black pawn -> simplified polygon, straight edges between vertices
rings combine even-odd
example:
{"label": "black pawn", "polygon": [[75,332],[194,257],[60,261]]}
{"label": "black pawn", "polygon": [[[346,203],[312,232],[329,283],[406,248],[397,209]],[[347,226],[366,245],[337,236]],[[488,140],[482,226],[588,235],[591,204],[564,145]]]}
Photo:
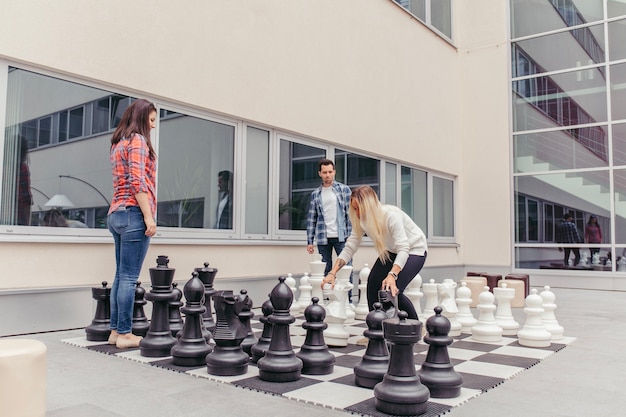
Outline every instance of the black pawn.
{"label": "black pawn", "polygon": [[297,357],[292,348],[289,330],[289,325],[295,321],[289,310],[293,301],[293,292],[285,283],[286,276],[281,276],[278,283],[270,293],[270,298],[274,311],[268,318],[273,327],[270,346],[265,353],[264,357],[260,358],[257,364],[259,369],[259,379],[272,382],[288,382],[300,379],[303,365],[302,360]]}
{"label": "black pawn", "polygon": [[172,285],[175,269],[168,267],[169,259],[165,256],[158,256],[157,261],[157,266],[149,269],[152,288],[150,292],[145,295],[145,299],[153,303],[151,320],[149,329],[146,335],[140,342],[140,355],[147,357],[162,357],[169,356],[171,349],[177,341],[172,335],[169,326],[169,302],[173,300]]}
{"label": "black pawn", "polygon": [[103,281],[101,287],[92,287],[92,297],[96,302],[96,308],[93,320],[92,320],[90,325],[85,328],[86,338],[89,341],[107,341],[110,334],[110,293],[111,289],[107,287],[107,282]]}
{"label": "black pawn", "polygon": [[261,335],[257,343],[251,347],[251,361],[256,364],[260,358],[264,356],[267,349],[269,348],[272,336],[272,326],[268,319],[268,318],[273,312],[273,307],[270,300],[268,298],[263,304],[261,308],[263,316],[258,319],[263,325],[263,330]]}
{"label": "black pawn", "polygon": [[374,310],[370,311],[366,317],[366,323],[368,327],[364,332],[364,336],[368,338],[368,345],[360,363],[354,368],[355,380],[356,385],[367,388],[372,388],[378,383],[382,381],[384,376],[388,369],[390,359],[386,340],[385,342],[382,322],[387,318],[381,303],[377,302],[373,304]]}
{"label": "black pawn", "polygon": [[144,307],[147,303],[144,298],[146,293],[145,289],[141,286],[141,282],[137,281],[136,285],[132,324],[132,333],[140,336],[145,337],[146,334],[149,328],[149,322],[146,316],[145,317]]}
{"label": "black pawn", "polygon": [[421,382],[429,388],[431,397],[438,398],[454,398],[460,396],[463,380],[462,376],[455,371],[450,360],[447,347],[454,342],[452,338],[448,336],[451,326],[449,319],[441,314],[442,308],[438,306],[434,308],[435,315],[431,316],[426,322],[427,335],[423,339],[429,346],[426,359],[417,372],[420,378]]}
{"label": "black pawn", "polygon": [[241,348],[241,343],[247,335],[247,330],[238,317],[238,315],[244,307],[244,301],[238,296],[234,295],[232,291],[218,291],[213,296],[213,301],[217,318],[216,326],[213,335],[215,346],[212,352],[206,356],[206,360],[207,370],[209,374],[221,376],[233,376],[245,374],[248,368],[249,356]]}
{"label": "black pawn", "polygon": [[312,297],[312,304],[307,307],[304,312],[305,321],[301,326],[307,331],[305,341],[300,350],[296,355],[303,363],[302,374],[317,375],[324,375],[331,374],[334,368],[335,356],[329,350],[325,342],[323,332],[328,326],[324,321],[326,314],[325,307],[318,305],[319,297]]}
{"label": "black pawn", "polygon": [[212,308],[211,303],[214,295],[217,291],[214,289],[213,284],[218,270],[215,268],[209,268],[209,263],[205,262],[203,267],[194,269],[198,274],[199,279],[203,282],[205,290],[204,306],[206,310],[203,314],[203,325],[206,330],[205,337],[214,332],[216,325],[212,313]]}
{"label": "black pawn", "polygon": [[428,388],[421,383],[415,368],[413,347],[420,339],[421,335],[422,323],[412,319],[407,319],[408,313],[399,310],[397,318],[383,320],[383,329],[385,338],[391,345],[390,361],[388,370],[382,381],[374,387],[375,409],[391,415],[408,416],[420,415],[427,411],[427,402],[430,396]]}
{"label": "black pawn", "polygon": [[169,325],[172,336],[176,338],[183,327],[183,321],[180,309],[183,305],[181,301],[183,294],[181,290],[177,287],[179,283],[173,282],[172,287],[172,295],[173,299],[169,302],[168,306],[169,310]]}
{"label": "black pawn", "polygon": [[198,277],[198,273],[194,271],[191,278],[185,285],[183,290],[186,302],[185,306],[181,307],[181,311],[185,314],[185,320],[181,334],[176,345],[172,347],[171,352],[173,364],[181,366],[201,366],[205,364],[206,356],[211,352],[212,348],[205,339],[202,333],[202,314],[206,308],[203,306],[204,286],[202,282]]}
{"label": "black pawn", "polygon": [[253,330],[251,327],[251,321],[254,317],[254,313],[252,310],[253,306],[253,302],[251,298],[247,295],[247,290],[244,289],[240,290],[241,298],[244,302],[244,306],[242,310],[238,315],[240,320],[247,330],[247,334],[241,344],[242,350],[251,356],[251,350],[252,346],[256,344],[258,340],[255,335]]}

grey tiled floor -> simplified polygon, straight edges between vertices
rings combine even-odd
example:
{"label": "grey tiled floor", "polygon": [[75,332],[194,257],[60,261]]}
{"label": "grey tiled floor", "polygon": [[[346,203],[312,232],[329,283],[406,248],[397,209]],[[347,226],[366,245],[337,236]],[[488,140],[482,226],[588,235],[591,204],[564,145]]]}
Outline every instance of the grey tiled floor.
{"label": "grey tiled floor", "polygon": [[[219,383],[93,352],[63,343],[61,340],[84,335],[83,329],[46,333],[19,337],[41,340],[47,345],[48,376],[47,417],[162,417],[237,416],[318,417],[347,416],[347,413]],[[577,337],[576,342],[539,364],[446,414],[451,417],[531,416],[535,417],[622,416],[626,407],[626,389],[623,384],[626,373],[626,355],[622,354],[626,346],[626,293],[552,288],[558,307],[555,313],[567,336]],[[523,325],[522,311],[516,308],[516,316]]]}

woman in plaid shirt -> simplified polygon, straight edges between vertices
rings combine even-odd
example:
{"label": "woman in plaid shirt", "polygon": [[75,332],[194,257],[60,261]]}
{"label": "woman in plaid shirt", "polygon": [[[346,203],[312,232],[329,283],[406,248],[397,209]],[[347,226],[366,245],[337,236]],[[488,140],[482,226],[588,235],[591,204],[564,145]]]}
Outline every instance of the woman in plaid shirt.
{"label": "woman in plaid shirt", "polygon": [[156,211],[155,181],[156,165],[156,156],[150,140],[150,131],[156,127],[157,112],[155,105],[146,100],[140,99],[135,101],[127,108],[111,138],[111,158],[113,179],[113,199],[109,209],[107,221],[109,230],[113,236],[115,245],[116,271],[110,298],[110,323],[111,332],[108,343],[120,348],[138,347],[141,337],[132,334],[132,318],[136,283],[149,245],[150,237],[156,233],[155,215]]}

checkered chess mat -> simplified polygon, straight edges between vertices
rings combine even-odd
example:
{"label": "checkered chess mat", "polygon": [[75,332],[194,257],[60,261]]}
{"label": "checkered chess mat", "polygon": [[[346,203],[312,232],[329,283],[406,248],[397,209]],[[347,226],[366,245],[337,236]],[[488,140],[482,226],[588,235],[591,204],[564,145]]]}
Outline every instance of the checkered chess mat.
{"label": "checkered chess mat", "polygon": [[[356,320],[345,325],[350,335],[347,347],[329,347],[336,359],[333,373],[326,375],[305,375],[293,382],[271,382],[260,380],[257,366],[250,362],[246,374],[235,376],[216,376],[208,373],[206,366],[188,367],[174,365],[171,357],[148,358],[140,355],[140,349],[119,349],[104,342],[87,341],[85,337],[66,339],[62,342],[94,351],[198,377],[281,396],[291,399],[340,410],[359,415],[377,417],[389,416],[375,409],[373,390],[356,386],[353,368],[360,363],[366,347],[355,343],[363,337],[363,332],[367,327],[364,321]],[[461,334],[447,349],[454,368],[464,379],[459,397],[445,399],[432,397],[427,404],[427,411],[420,416],[430,417],[439,416],[497,386],[535,365],[574,342],[575,338],[565,337],[545,348],[531,348],[520,345],[516,337],[504,336],[500,342],[480,342],[472,340],[471,334]],[[290,326],[291,342],[296,353],[305,340],[306,330],[301,327],[304,320],[301,315]],[[425,360],[429,346],[422,340],[414,346],[414,361],[417,370]],[[253,318],[251,325],[257,338],[261,336],[263,324]]]}

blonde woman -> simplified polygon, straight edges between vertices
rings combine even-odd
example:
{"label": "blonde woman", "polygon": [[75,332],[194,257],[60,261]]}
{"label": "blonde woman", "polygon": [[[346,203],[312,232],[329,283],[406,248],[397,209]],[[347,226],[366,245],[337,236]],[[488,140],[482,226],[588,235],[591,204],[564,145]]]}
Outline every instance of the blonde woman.
{"label": "blonde woman", "polygon": [[405,311],[411,319],[418,319],[417,314],[410,299],[402,293],[411,281],[421,271],[427,256],[426,236],[407,214],[397,207],[390,205],[382,205],[375,192],[370,186],[359,186],[352,191],[349,214],[352,225],[352,232],[347,240],[344,248],[335,263],[322,282],[322,287],[329,282],[334,286],[336,273],[350,261],[360,246],[363,236],[367,235],[373,242],[378,253],[378,257],[369,275],[367,285],[367,298],[370,311],[373,310],[373,304],[378,301],[378,293],[379,289],[390,290],[393,296],[398,296],[398,309]]}

